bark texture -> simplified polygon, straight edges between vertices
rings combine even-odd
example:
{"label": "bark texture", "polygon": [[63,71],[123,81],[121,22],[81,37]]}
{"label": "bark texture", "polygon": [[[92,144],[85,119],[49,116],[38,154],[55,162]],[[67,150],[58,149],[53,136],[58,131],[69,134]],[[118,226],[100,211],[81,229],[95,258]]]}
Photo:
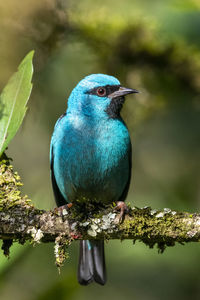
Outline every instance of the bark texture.
{"label": "bark texture", "polygon": [[66,246],[70,244],[72,240],[83,239],[103,239],[107,240],[112,239],[129,239],[142,241],[151,248],[156,244],[161,252],[168,246],[172,246],[177,242],[181,243],[190,242],[200,242],[200,214],[184,212],[177,212],[167,208],[163,210],[153,210],[149,207],[139,208],[129,208],[129,213],[125,215],[123,222],[119,222],[119,212],[115,211],[114,207],[105,208],[88,215],[77,210],[76,206],[69,209],[46,211],[40,210],[34,207],[26,196],[21,196],[19,188],[21,184],[19,176],[13,169],[8,160],[5,159],[0,162],[0,237],[3,241],[2,249],[5,255],[9,255],[9,249],[13,241],[21,243],[28,241],[35,243],[46,242],[55,242],[55,250],[56,262],[59,267],[66,257]]}

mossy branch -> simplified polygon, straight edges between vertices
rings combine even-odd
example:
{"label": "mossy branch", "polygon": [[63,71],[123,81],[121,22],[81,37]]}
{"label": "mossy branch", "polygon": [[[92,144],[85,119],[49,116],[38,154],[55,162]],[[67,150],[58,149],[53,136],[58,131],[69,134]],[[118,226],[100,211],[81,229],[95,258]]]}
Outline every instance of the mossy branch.
{"label": "mossy branch", "polygon": [[64,209],[64,215],[57,210],[51,211],[45,211],[34,208],[32,205],[27,204],[23,205],[16,205],[7,209],[0,211],[0,239],[12,239],[16,241],[23,242],[27,240],[38,242],[54,242],[57,237],[61,235],[67,239],[103,239],[107,240],[112,239],[126,239],[139,240],[152,247],[157,243],[159,246],[164,245],[172,246],[176,242],[182,243],[187,242],[196,242],[200,241],[200,214],[192,214],[185,212],[177,212],[166,209],[157,211],[153,210],[149,207],[141,208],[132,208],[126,216],[123,222],[119,224],[119,214],[111,208],[101,211],[99,215],[91,216],[84,220],[80,220],[78,216],[76,217],[73,209],[71,213]]}
{"label": "mossy branch", "polygon": [[93,214],[86,216],[77,212],[76,207],[61,211],[57,209],[50,211],[39,210],[32,205],[27,197],[22,197],[18,188],[21,184],[19,180],[19,176],[14,172],[8,160],[2,160],[0,163],[0,239],[4,240],[2,248],[5,254],[9,255],[9,248],[13,241],[21,243],[28,241],[36,243],[43,242],[55,242],[55,252],[57,265],[61,266],[66,256],[65,246],[75,239],[102,239],[106,240],[115,239],[132,239],[135,243],[136,239],[142,241],[151,248],[156,244],[161,252],[168,246],[172,246],[177,242],[181,243],[190,242],[200,242],[200,214],[192,214],[185,212],[178,212],[167,209],[157,211],[153,210],[149,207],[141,208],[130,208],[123,222],[119,224],[119,213],[112,207],[107,208]]}

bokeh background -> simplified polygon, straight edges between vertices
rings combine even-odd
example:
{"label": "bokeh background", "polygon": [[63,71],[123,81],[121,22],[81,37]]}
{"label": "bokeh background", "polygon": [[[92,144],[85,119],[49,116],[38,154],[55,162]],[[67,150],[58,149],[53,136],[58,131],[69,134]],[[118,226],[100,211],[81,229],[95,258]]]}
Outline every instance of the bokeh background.
{"label": "bokeh background", "polygon": [[[7,154],[13,158],[14,167],[20,174],[24,183],[23,190],[39,208],[49,209],[55,206],[51,189],[49,174],[49,144],[55,121],[65,111],[69,94],[78,81],[90,73],[106,73],[118,77],[124,85],[141,90],[140,94],[128,97],[123,110],[123,116],[129,128],[133,145],[133,174],[131,186],[127,201],[138,207],[149,206],[156,208],[169,208],[194,212],[200,209],[200,44],[200,0],[134,0],[115,1],[111,0],[19,0],[0,0],[0,86],[1,90],[22,59],[28,51],[35,49],[33,88],[27,115],[19,132],[10,145]],[[106,246],[106,252],[108,275],[108,284],[103,287],[93,284],[87,287],[80,287],[76,280],[76,271],[78,259],[78,243],[74,243],[69,249],[70,257],[66,262],[59,275],[54,263],[53,244],[45,244],[34,247],[14,245],[11,250],[11,257],[9,261],[0,255],[0,300],[46,300],[61,299],[59,300],[120,299],[162,300],[169,299],[200,299],[200,249],[198,244],[178,245],[167,249],[161,256],[156,249],[149,249],[139,241],[134,245],[129,241],[110,241]]]}

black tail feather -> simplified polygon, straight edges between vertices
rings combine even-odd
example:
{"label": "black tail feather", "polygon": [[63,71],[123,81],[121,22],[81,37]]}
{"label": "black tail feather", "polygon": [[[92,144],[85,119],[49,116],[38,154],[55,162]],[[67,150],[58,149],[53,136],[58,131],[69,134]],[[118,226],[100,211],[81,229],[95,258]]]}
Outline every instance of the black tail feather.
{"label": "black tail feather", "polygon": [[79,257],[78,276],[78,280],[81,285],[87,285],[92,282],[94,281],[102,285],[106,284],[106,268],[105,264],[104,247],[104,241],[90,241],[82,240],[84,241],[80,241],[80,253]]}

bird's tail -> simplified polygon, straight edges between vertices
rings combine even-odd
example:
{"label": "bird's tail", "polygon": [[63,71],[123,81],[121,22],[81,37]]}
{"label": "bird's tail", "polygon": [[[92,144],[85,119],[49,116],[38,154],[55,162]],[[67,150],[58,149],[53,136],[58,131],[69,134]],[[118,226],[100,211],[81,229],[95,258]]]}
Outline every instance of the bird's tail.
{"label": "bird's tail", "polygon": [[81,285],[87,285],[92,282],[94,281],[102,285],[106,284],[106,268],[105,264],[104,247],[104,241],[94,241],[82,240],[84,241],[80,241],[80,253],[79,257],[78,276],[78,280]]}

